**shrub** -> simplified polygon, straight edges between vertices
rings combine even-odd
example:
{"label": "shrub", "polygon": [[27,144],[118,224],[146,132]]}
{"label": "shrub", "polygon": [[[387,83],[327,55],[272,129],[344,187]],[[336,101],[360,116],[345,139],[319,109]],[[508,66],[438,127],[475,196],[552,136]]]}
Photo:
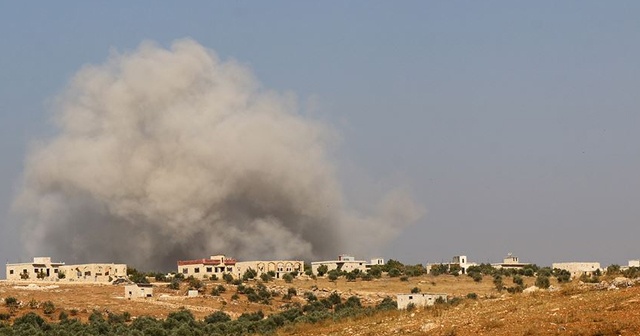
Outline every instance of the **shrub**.
{"label": "shrub", "polygon": [[213,296],[219,296],[220,294],[220,293],[217,287],[216,287],[212,288],[212,289],[210,293]]}
{"label": "shrub", "polygon": [[339,278],[338,277],[337,273],[333,272],[330,272],[328,276],[328,279],[331,281],[335,281]]}
{"label": "shrub", "polygon": [[18,300],[14,297],[8,297],[4,299],[4,302],[6,306],[11,306],[16,305],[17,307],[18,303]]}
{"label": "shrub", "polygon": [[466,296],[466,298],[475,300],[479,297],[478,296],[477,294],[472,292],[473,293],[468,293]]}
{"label": "shrub", "polygon": [[7,313],[0,313],[0,320],[5,320],[5,321],[10,319],[11,318],[11,314]]}
{"label": "shrub", "polygon": [[180,288],[180,280],[175,278],[173,279],[172,279],[171,283],[166,286],[169,288],[175,290],[179,290]]}
{"label": "shrub", "polygon": [[371,273],[366,273],[361,276],[361,279],[364,281],[372,281],[374,277]]}
{"label": "shrub", "polygon": [[472,273],[468,273],[468,277],[469,275],[474,281],[475,282],[481,282],[483,278],[482,274],[478,272],[474,272]]}
{"label": "shrub", "polygon": [[411,293],[414,294],[420,293],[420,288],[416,287],[415,287],[411,289]]}
{"label": "shrub", "polygon": [[59,278],[57,279],[64,279],[66,276],[65,272],[61,271],[58,271],[57,277]]}
{"label": "shrub", "polygon": [[42,305],[43,310],[44,314],[48,315],[52,314],[55,310],[55,306],[52,301],[45,301]]}
{"label": "shrub", "polygon": [[187,280],[189,280],[189,287],[196,289],[199,289],[203,287],[204,285],[202,281],[198,279],[191,277]]}
{"label": "shrub", "polygon": [[283,280],[287,283],[292,283],[293,281],[293,277],[292,275],[287,273],[283,275]]}
{"label": "shrub", "polygon": [[317,269],[317,274],[320,276],[322,276],[328,272],[328,266],[326,265],[320,265]]}
{"label": "shrub", "polygon": [[233,281],[233,276],[231,274],[227,273],[226,272],[223,276],[223,280],[227,283],[229,284],[230,283]]}
{"label": "shrub", "polygon": [[535,284],[537,287],[545,289],[550,287],[550,281],[548,277],[549,276],[539,275],[536,279]]}
{"label": "shrub", "polygon": [[524,286],[524,283],[522,277],[518,275],[515,275],[513,278],[513,283],[519,286]]}
{"label": "shrub", "polygon": [[232,302],[233,301],[235,301],[239,300],[239,295],[237,294],[233,294],[231,297]]}
{"label": "shrub", "polygon": [[376,304],[376,309],[379,310],[393,310],[397,309],[397,302],[392,299],[393,298],[386,296],[377,306]]}
{"label": "shrub", "polygon": [[213,281],[217,281],[218,279],[217,275],[215,274],[214,274],[210,276],[210,280]]}
{"label": "shrub", "polygon": [[318,300],[316,296],[311,292],[305,292],[304,294],[304,298],[309,302],[317,301]]}
{"label": "shrub", "polygon": [[155,280],[157,281],[166,282],[167,280],[167,278],[165,274],[163,273],[156,273],[154,277]]}
{"label": "shrub", "polygon": [[409,281],[409,277],[407,276],[402,276],[401,278],[400,276],[400,281],[406,282]]}
{"label": "shrub", "polygon": [[257,276],[257,272],[254,270],[250,268],[243,273],[242,279],[246,281],[246,280],[253,279]]}
{"label": "shrub", "polygon": [[388,271],[388,276],[391,277],[397,277],[401,275],[401,274],[400,270],[396,268],[393,268]]}
{"label": "shrub", "polygon": [[496,289],[500,292],[503,290],[504,286],[502,279],[502,276],[498,275],[495,275],[494,278],[493,282]]}
{"label": "shrub", "polygon": [[352,282],[356,281],[357,277],[357,274],[354,272],[350,272],[346,274],[345,277],[348,282]]}
{"label": "shrub", "polygon": [[287,295],[293,296],[297,296],[297,290],[295,288],[291,287],[289,289],[288,287]]}
{"label": "shrub", "polygon": [[204,322],[208,324],[222,323],[227,322],[231,320],[231,317],[227,314],[221,311],[217,311],[209,315],[204,318]]}
{"label": "shrub", "polygon": [[415,310],[416,306],[413,302],[412,302],[408,304],[406,308],[407,311],[411,311]]}
{"label": "shrub", "polygon": [[342,300],[340,296],[337,292],[332,292],[328,297],[327,299],[330,304],[332,305],[336,305],[342,303]]}
{"label": "shrub", "polygon": [[263,273],[260,275],[260,279],[264,282],[268,282],[272,280],[273,280],[273,276],[272,278],[268,273]]}
{"label": "shrub", "polygon": [[68,315],[64,310],[62,311],[61,311],[58,317],[58,320],[62,321],[66,321],[68,319]]}

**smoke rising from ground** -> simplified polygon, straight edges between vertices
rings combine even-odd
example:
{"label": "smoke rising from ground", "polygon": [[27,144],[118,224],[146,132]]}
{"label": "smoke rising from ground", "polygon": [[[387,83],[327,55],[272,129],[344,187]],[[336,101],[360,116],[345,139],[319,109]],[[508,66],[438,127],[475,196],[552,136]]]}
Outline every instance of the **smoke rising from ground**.
{"label": "smoke rising from ground", "polygon": [[176,260],[222,253],[239,258],[327,258],[342,252],[373,253],[374,248],[395,235],[401,227],[418,219],[423,210],[402,192],[393,192],[382,199],[374,215],[363,215],[345,207],[341,189],[328,153],[333,139],[332,130],[321,123],[300,115],[293,98],[263,89],[247,68],[233,61],[221,61],[214,52],[191,40],[178,40],[168,50],[146,41],[134,52],[111,55],[106,63],[81,69],[58,99],[55,116],[59,131],[55,136],[36,145],[27,158],[22,191],[14,206],[24,217],[24,243],[30,255],[50,255],[57,259],[76,261],[120,261],[147,268],[173,269]]}

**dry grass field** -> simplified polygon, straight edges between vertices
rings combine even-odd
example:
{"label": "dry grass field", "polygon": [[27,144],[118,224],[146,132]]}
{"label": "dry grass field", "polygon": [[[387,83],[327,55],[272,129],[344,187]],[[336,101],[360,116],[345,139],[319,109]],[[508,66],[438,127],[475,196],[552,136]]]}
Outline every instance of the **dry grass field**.
{"label": "dry grass field", "polygon": [[[364,305],[374,305],[387,296],[394,298],[396,293],[407,293],[416,286],[423,292],[447,293],[451,296],[464,297],[469,293],[476,293],[479,299],[463,299],[458,304],[404,311],[381,312],[372,316],[336,321],[330,320],[315,324],[298,324],[286,326],[278,331],[282,335],[387,335],[391,334],[414,335],[640,335],[640,286],[610,290],[599,290],[575,282],[561,286],[552,282],[559,289],[552,292],[537,292],[530,294],[517,294],[497,293],[489,276],[479,283],[466,276],[426,276],[414,277],[406,281],[386,277],[372,281],[347,282],[343,279],[333,282],[323,279],[313,280],[298,279],[289,285],[280,279],[266,284],[270,290],[285,293],[289,287],[297,288],[298,296],[285,301],[280,294],[270,305],[249,302],[243,294],[236,302],[230,298],[236,291],[233,285],[224,285],[227,290],[219,296],[208,295],[210,289],[223,282],[207,282],[206,294],[195,298],[186,298],[186,287],[176,291],[168,289],[165,284],[158,283],[154,288],[154,298],[128,300],[123,298],[125,286],[103,285],[34,283],[16,283],[0,282],[0,298],[15,297],[22,303],[12,318],[34,311],[43,316],[42,305],[43,301],[53,301],[57,310],[44,318],[54,323],[62,310],[85,321],[93,311],[120,313],[127,311],[134,317],[146,315],[161,318],[181,308],[189,309],[199,319],[221,309],[235,318],[245,312],[262,311],[266,314],[277,312],[287,303],[296,302],[304,303],[303,293],[310,290],[321,299],[336,290],[344,299],[356,294]],[[8,313],[8,307],[1,305],[0,313]],[[525,278],[526,285],[532,285],[533,278]],[[505,285],[512,280],[505,278]]]}

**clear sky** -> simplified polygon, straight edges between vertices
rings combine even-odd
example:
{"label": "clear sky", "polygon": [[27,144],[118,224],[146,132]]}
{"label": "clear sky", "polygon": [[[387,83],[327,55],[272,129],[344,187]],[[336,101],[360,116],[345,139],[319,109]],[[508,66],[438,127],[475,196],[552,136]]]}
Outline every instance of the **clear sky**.
{"label": "clear sky", "polygon": [[640,19],[639,1],[548,1],[526,2],[498,1],[444,1],[254,2],[68,1],[64,2],[4,1],[0,3],[0,221],[0,260],[13,261],[26,258],[10,207],[18,189],[26,153],[33,142],[52,133],[50,102],[84,64],[104,63],[111,50],[130,51],[146,39],[167,46],[176,39],[190,37],[227,59],[234,59],[250,67],[265,88],[294,93],[304,106],[313,106],[314,117],[333,125],[342,138],[335,156],[346,194],[355,202],[366,202],[361,193],[377,193],[397,185],[408,185],[428,213],[416,224],[406,229],[385,248],[384,257],[414,263],[441,262],[461,253],[478,262],[498,261],[510,251],[524,260],[548,266],[552,261],[599,261],[605,265],[640,258],[640,205]]}

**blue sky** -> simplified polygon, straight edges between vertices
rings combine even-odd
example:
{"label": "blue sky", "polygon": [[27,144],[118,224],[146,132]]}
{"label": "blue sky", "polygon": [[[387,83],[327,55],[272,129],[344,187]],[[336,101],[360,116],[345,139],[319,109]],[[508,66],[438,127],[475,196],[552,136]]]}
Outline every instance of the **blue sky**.
{"label": "blue sky", "polygon": [[224,59],[232,58],[250,67],[265,88],[295,94],[303,106],[311,106],[314,117],[333,125],[342,138],[335,154],[345,192],[355,202],[367,202],[366,194],[375,194],[398,185],[410,186],[417,201],[429,211],[419,223],[407,229],[385,249],[385,257],[413,263],[439,262],[457,254],[467,254],[473,262],[499,261],[508,251],[537,264],[574,260],[599,261],[606,265],[639,258],[640,178],[640,96],[636,93],[640,85],[640,3],[632,2],[565,1],[561,2],[425,2],[282,2],[94,2],[72,1],[59,3],[25,2],[0,2],[0,31],[4,32],[0,60],[0,259],[11,262],[24,257],[17,228],[20,223],[8,209],[18,189],[24,158],[31,143],[56,132],[51,123],[50,102],[83,65],[104,62],[111,50],[130,51],[147,39],[166,46],[176,39],[189,37],[214,50]]}

